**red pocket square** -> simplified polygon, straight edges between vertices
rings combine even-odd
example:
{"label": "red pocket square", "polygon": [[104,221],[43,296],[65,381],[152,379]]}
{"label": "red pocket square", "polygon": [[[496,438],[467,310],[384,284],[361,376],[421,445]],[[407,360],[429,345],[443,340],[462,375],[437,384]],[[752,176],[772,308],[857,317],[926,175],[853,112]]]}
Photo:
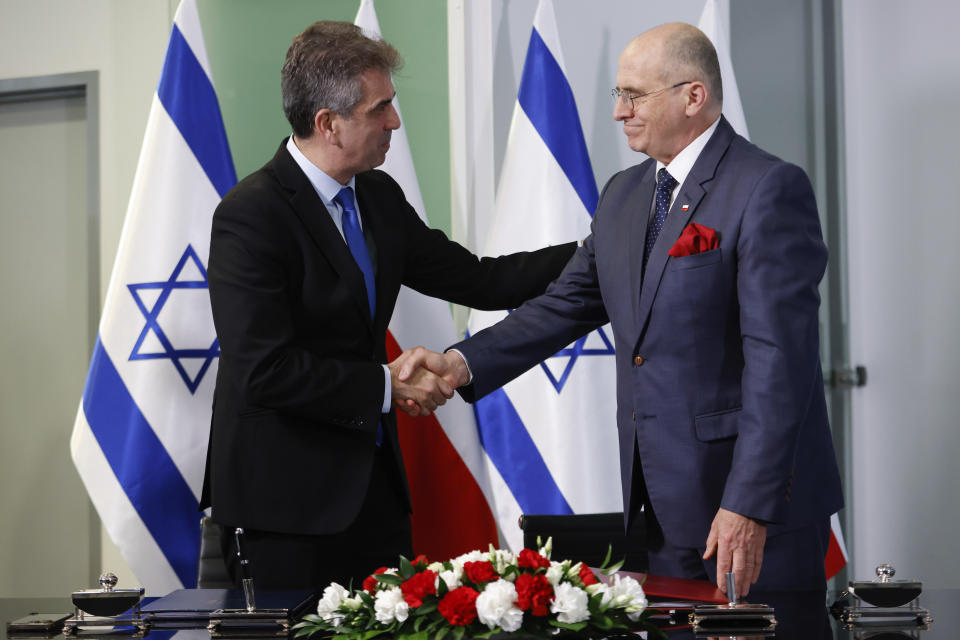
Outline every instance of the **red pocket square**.
{"label": "red pocket square", "polygon": [[709,251],[719,246],[719,240],[717,232],[713,229],[696,223],[691,223],[686,226],[681,235],[669,251],[670,256],[679,258]]}

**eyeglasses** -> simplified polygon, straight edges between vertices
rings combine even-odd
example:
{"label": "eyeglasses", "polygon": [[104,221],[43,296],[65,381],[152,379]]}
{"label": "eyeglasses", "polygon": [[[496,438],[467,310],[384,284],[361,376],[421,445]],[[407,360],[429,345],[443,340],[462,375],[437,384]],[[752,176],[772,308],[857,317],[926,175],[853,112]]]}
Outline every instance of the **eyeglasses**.
{"label": "eyeglasses", "polygon": [[653,91],[639,94],[631,94],[618,88],[611,89],[611,96],[615,98],[615,102],[625,104],[629,100],[632,109],[636,108],[639,100],[640,105],[649,98],[664,92],[694,82],[692,81],[683,81],[668,87]]}

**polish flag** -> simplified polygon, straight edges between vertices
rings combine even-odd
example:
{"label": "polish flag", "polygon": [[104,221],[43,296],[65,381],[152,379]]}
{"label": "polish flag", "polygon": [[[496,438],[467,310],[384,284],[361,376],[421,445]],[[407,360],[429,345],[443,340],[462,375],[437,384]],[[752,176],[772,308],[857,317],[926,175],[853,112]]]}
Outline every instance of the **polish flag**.
{"label": "polish flag", "polygon": [[831,518],[831,533],[828,547],[825,559],[825,573],[828,580],[836,576],[840,571],[848,563],[848,556],[841,529],[838,514],[833,514]]}
{"label": "polish flag", "polygon": [[[484,549],[498,542],[497,528],[487,498],[490,491],[473,411],[458,395],[429,416],[413,418],[398,410],[399,437],[410,487],[413,511],[412,526],[414,551],[431,559],[451,558],[474,549]],[[421,345],[439,352],[459,340],[449,303],[402,287],[388,330],[387,341],[387,357],[393,361],[404,349]],[[391,149],[380,169],[391,175],[403,189],[407,200],[426,223],[423,203],[404,126],[392,133]],[[381,38],[381,32],[372,0],[362,0],[355,22],[370,37]],[[401,110],[395,97],[394,104],[399,116]]]}

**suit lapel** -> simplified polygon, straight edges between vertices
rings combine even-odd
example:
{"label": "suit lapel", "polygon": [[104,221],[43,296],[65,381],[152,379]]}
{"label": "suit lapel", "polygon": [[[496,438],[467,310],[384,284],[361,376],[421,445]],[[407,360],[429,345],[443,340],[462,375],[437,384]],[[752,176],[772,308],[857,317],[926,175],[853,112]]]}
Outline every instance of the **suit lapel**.
{"label": "suit lapel", "polygon": [[[650,209],[656,185],[655,174],[656,163],[651,161],[649,169],[643,175],[637,185],[628,195],[623,205],[630,213],[630,230],[626,241],[629,243],[630,291],[635,292],[641,288],[643,273],[643,258],[645,241]],[[632,304],[635,320],[639,320],[639,297],[634,295]]]}
{"label": "suit lapel", "polygon": [[641,284],[637,318],[639,327],[644,327],[649,317],[662,277],[669,256],[668,252],[696,211],[707,191],[704,185],[711,181],[715,175],[717,167],[732,140],[734,132],[723,116],[716,130],[701,153],[680,189],[672,207],[668,213],[663,227],[652,250]]}
{"label": "suit lapel", "polygon": [[330,216],[326,208],[307,178],[286,149],[286,140],[273,158],[273,163],[280,183],[291,192],[290,202],[296,214],[319,249],[337,273],[346,283],[351,292],[359,310],[367,320],[368,326],[372,331],[372,326],[362,273]]}

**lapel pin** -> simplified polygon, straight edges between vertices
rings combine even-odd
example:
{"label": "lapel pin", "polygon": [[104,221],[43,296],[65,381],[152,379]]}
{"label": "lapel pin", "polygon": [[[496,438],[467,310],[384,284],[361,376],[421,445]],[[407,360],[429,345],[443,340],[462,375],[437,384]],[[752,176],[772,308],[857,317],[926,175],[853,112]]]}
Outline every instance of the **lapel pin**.
{"label": "lapel pin", "polygon": [[689,205],[688,204],[683,204],[681,207],[682,212],[683,211],[687,211],[689,209]]}

